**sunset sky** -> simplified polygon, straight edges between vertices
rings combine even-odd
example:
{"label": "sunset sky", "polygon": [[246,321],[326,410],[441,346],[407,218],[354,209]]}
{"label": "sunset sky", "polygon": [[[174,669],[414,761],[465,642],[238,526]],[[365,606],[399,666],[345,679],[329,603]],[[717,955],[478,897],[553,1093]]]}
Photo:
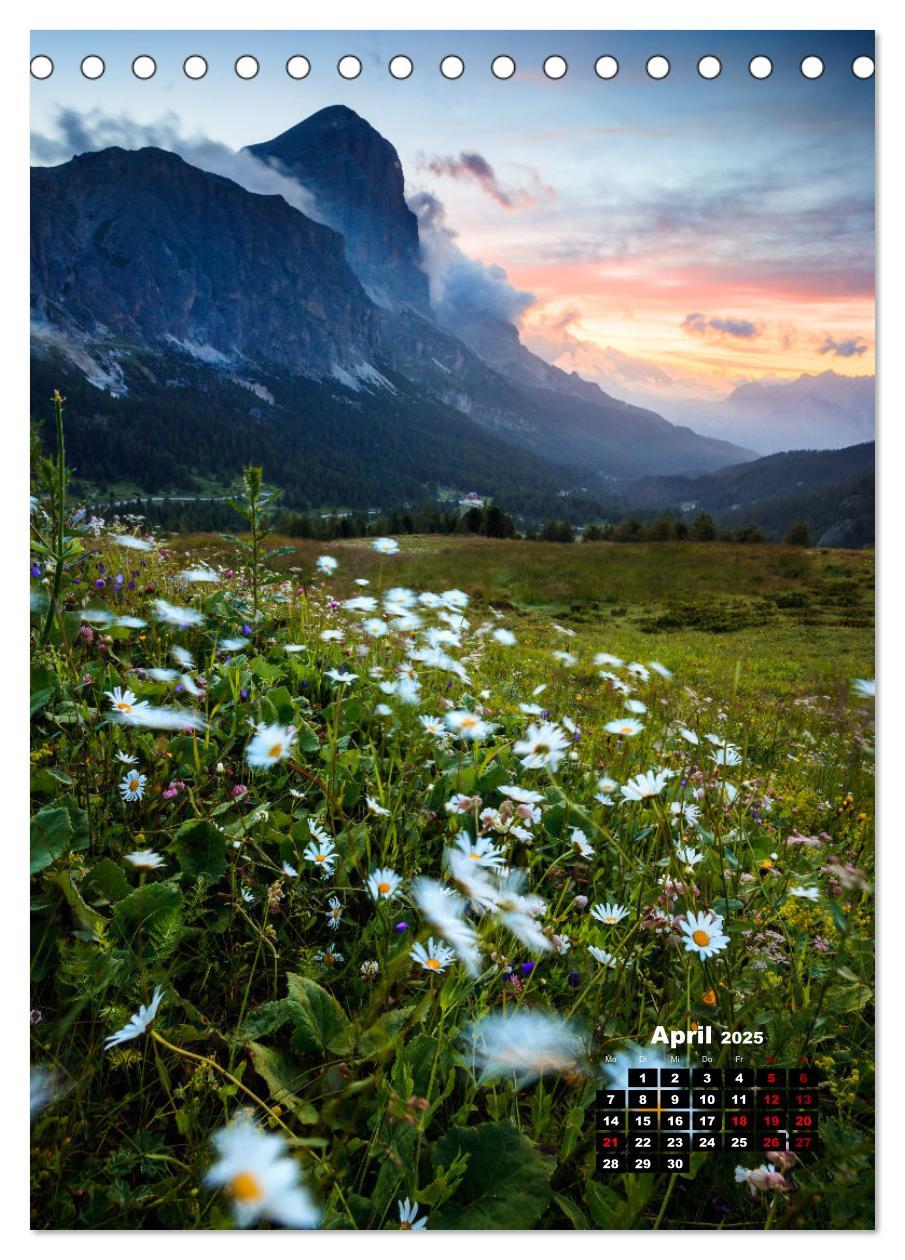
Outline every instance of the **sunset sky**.
{"label": "sunset sky", "polygon": [[[517,321],[530,348],[569,370],[576,369],[622,397],[651,402],[724,396],[741,380],[827,371],[863,376],[874,372],[874,83],[851,74],[852,58],[874,52],[872,32],[450,33],[36,32],[32,51],[53,57],[56,72],[32,90],[35,161],[60,161],[82,148],[156,128],[198,145],[203,137],[234,149],[272,137],[325,105],[344,103],[356,110],[397,146],[405,171],[407,195],[431,194],[448,242],[479,263],[496,309]],[[202,53],[211,66],[204,80],[190,82],[180,70],[187,53]],[[155,56],[159,71],[148,83],[135,80],[129,69],[138,52]],[[458,81],[445,81],[436,69],[442,55],[461,54],[467,69]],[[87,52],[102,55],[108,70],[94,83],[81,77],[78,63]],[[518,71],[508,82],[493,79],[489,62],[498,52],[512,55]],[[409,80],[392,80],[385,67],[396,53],[409,54],[416,68]],[[350,83],[337,75],[336,60],[349,52],[362,58],[363,74]],[[302,82],[289,79],[283,65],[293,52],[309,57],[313,70]],[[234,59],[247,52],[260,59],[261,72],[247,83],[233,73]],[[566,57],[569,73],[558,82],[545,79],[541,63],[550,52]],[[656,52],[670,58],[671,74],[656,82],[645,73],[645,59]],[[706,82],[695,71],[703,54],[716,54],[724,64],[720,78]],[[592,69],[600,54],[613,54],[621,66],[616,79],[603,82]],[[774,74],[758,82],[746,70],[755,53],[772,57]],[[810,53],[822,57],[827,69],[819,80],[804,79],[798,65]]]}

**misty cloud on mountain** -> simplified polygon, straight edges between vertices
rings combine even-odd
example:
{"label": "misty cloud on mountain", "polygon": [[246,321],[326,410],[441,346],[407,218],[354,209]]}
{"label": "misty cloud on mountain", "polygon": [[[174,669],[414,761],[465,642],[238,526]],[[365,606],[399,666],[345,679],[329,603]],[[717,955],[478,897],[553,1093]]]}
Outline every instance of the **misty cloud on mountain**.
{"label": "misty cloud on mountain", "polygon": [[174,112],[169,112],[153,123],[143,125],[124,114],[115,116],[96,110],[83,114],[61,107],[56,118],[57,135],[31,132],[32,157],[39,165],[57,165],[78,154],[116,147],[132,150],[153,147],[175,153],[195,167],[231,179],[250,192],[266,195],[280,195],[293,207],[318,222],[323,222],[323,215],[317,212],[315,197],[299,181],[271,164],[257,158],[247,150],[236,152],[224,144],[199,133],[188,136],[183,134],[181,118]]}
{"label": "misty cloud on mountain", "polygon": [[466,256],[456,243],[457,234],[448,224],[443,204],[430,192],[417,192],[407,197],[408,205],[418,218],[422,265],[429,278],[432,307],[441,323],[453,328],[458,320],[472,318],[477,314],[486,314],[508,322],[515,322],[536,302],[535,294],[511,286],[504,268],[494,264],[488,264]]}

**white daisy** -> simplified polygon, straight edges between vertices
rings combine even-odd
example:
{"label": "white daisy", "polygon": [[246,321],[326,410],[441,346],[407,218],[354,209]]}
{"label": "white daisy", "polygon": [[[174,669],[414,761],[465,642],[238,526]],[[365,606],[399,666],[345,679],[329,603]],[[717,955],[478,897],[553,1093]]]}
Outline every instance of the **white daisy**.
{"label": "white daisy", "polygon": [[372,596],[359,596],[344,601],[342,607],[349,611],[356,612],[374,612],[377,608],[377,600]]}
{"label": "white daisy", "polygon": [[460,793],[456,793],[446,802],[445,807],[446,812],[453,814],[464,814],[469,813],[477,806],[481,805],[481,799],[478,797],[473,797]]}
{"label": "white daisy", "polygon": [[672,672],[659,662],[657,661],[648,661],[649,668],[665,679],[669,679],[673,676]]}
{"label": "white daisy", "polygon": [[562,650],[554,650],[551,655],[560,662],[564,666],[568,668],[574,667],[578,662],[578,657],[568,651]]}
{"label": "white daisy", "polygon": [[445,720],[447,727],[461,738],[479,742],[490,737],[496,725],[486,721],[475,714],[462,710],[453,710],[446,714]]}
{"label": "white daisy", "polygon": [[522,766],[527,769],[547,769],[555,773],[570,745],[567,736],[557,724],[550,722],[539,724],[530,724],[522,740],[515,742],[513,749],[515,755],[520,758]]}
{"label": "white daisy", "polygon": [[466,1035],[476,1067],[480,1069],[480,1083],[513,1076],[519,1089],[548,1074],[573,1074],[581,1068],[585,1055],[584,1039],[573,1026],[556,1016],[532,1010],[521,1009],[504,1013],[494,1013],[483,1017],[470,1026]]}
{"label": "white daisy", "polygon": [[670,812],[677,823],[685,822],[691,825],[698,825],[700,814],[700,808],[695,802],[679,801],[674,801],[669,804]]}
{"label": "white daisy", "polygon": [[363,631],[371,638],[380,638],[386,635],[389,630],[389,626],[387,622],[381,618],[377,617],[372,617],[365,620],[362,624]]}
{"label": "white daisy", "polygon": [[117,786],[123,801],[131,802],[143,800],[145,785],[148,777],[135,771],[130,771]]}
{"label": "white daisy", "polygon": [[165,859],[160,855],[154,851],[148,849],[135,851],[124,856],[124,860],[129,862],[138,869],[151,870],[157,869],[165,864]]}
{"label": "white daisy", "polygon": [[591,907],[590,915],[601,922],[610,926],[618,923],[627,916],[628,910],[624,905],[615,903],[597,903]]}
{"label": "white daisy", "polygon": [[418,1219],[419,1203],[411,1202],[408,1197],[397,1202],[401,1230],[417,1230],[426,1229],[429,1217],[425,1216]]}
{"label": "white daisy", "polygon": [[334,669],[325,670],[325,676],[340,685],[348,685],[357,680],[358,675],[354,673],[346,671],[341,671]]}
{"label": "white daisy", "polygon": [[647,711],[647,707],[642,701],[635,699],[627,699],[625,702],[625,707],[628,712],[637,715],[645,714]]}
{"label": "white daisy", "polygon": [[588,859],[594,855],[595,851],[589,842],[585,833],[579,828],[573,828],[570,835],[570,843],[577,851],[582,858]]}
{"label": "white daisy", "polygon": [[607,652],[600,652],[595,655],[594,660],[594,665],[601,666],[607,665],[613,668],[619,668],[624,665],[624,661],[620,658]]}
{"label": "white daisy", "polygon": [[707,959],[720,952],[730,943],[729,938],[723,933],[723,918],[711,912],[693,912],[689,911],[684,919],[680,921],[680,929],[685,938],[684,944],[687,952],[696,952],[701,960]]}
{"label": "white daisy", "polygon": [[399,550],[399,545],[396,540],[388,537],[379,537],[373,540],[372,547],[380,555],[395,555]]}
{"label": "white daisy", "polygon": [[516,637],[511,631],[503,627],[499,627],[494,630],[491,637],[499,644],[503,646],[513,646],[516,642]]}
{"label": "white daisy", "polygon": [[606,967],[613,969],[617,966],[617,960],[616,956],[609,952],[596,946],[589,946],[588,950],[591,955],[597,962]]}
{"label": "white daisy", "polygon": [[618,718],[607,723],[604,728],[608,733],[626,737],[637,736],[644,728],[643,724],[635,718],[629,717]]}
{"label": "white daisy", "polygon": [[689,743],[696,746],[699,745],[699,737],[694,731],[689,728],[680,726],[678,729],[678,733]]}
{"label": "white daisy", "polygon": [[344,639],[343,631],[337,628],[328,628],[321,632],[320,639],[325,642],[340,642]]}
{"label": "white daisy", "polygon": [[118,535],[109,535],[109,541],[119,546],[129,549],[141,551],[148,551],[153,550],[153,543],[129,534],[122,534]]}
{"label": "white daisy", "polygon": [[329,575],[336,571],[338,567],[338,561],[333,557],[329,555],[320,555],[316,562],[316,569],[320,572]]}
{"label": "white daisy", "polygon": [[475,930],[465,919],[466,902],[454,890],[428,877],[419,877],[412,885],[412,897],[422,915],[447,940],[452,944],[470,975],[475,978],[479,975],[481,967],[481,955],[477,948],[477,936]]}
{"label": "white daisy", "polygon": [[149,1006],[141,1005],[138,1012],[132,1016],[126,1025],[115,1033],[107,1037],[105,1041],[105,1049],[110,1049],[114,1046],[143,1035],[155,1018],[163,996],[163,990],[157,985]]}
{"label": "white daisy", "polygon": [[455,959],[455,952],[440,941],[436,941],[430,936],[426,946],[421,943],[416,943],[410,953],[410,958],[421,965],[423,969],[439,973],[443,972]]}
{"label": "white daisy", "polygon": [[792,886],[789,891],[790,895],[814,901],[818,900],[820,895],[818,887],[812,886],[799,886]]}
{"label": "white daisy", "polygon": [[312,863],[320,870],[325,878],[332,874],[339,859],[335,844],[330,838],[309,819],[309,829],[315,838],[308,844],[303,853],[304,860]]}
{"label": "white daisy", "polygon": [[207,728],[207,722],[203,715],[193,710],[171,707],[151,707],[142,702],[132,707],[129,712],[121,711],[116,714],[116,720],[125,725],[158,730],[181,730],[188,731]]}
{"label": "white daisy", "polygon": [[855,678],[852,684],[854,691],[860,696],[867,698],[876,698],[876,679]]}
{"label": "white daisy", "polygon": [[154,600],[155,614],[158,620],[184,628],[203,625],[205,620],[204,616],[195,608],[178,606],[160,598]]}
{"label": "white daisy", "polygon": [[118,750],[115,755],[117,761],[127,766],[135,765],[138,759],[136,755],[127,753],[120,750]]}
{"label": "white daisy", "polygon": [[390,811],[382,806],[372,796],[366,796],[366,803],[369,810],[372,814],[379,816],[389,816]]}
{"label": "white daisy", "polygon": [[298,872],[296,868],[292,866],[289,862],[284,860],[282,864],[282,869],[284,874],[291,878],[298,878]]}
{"label": "white daisy", "polygon": [[248,744],[245,755],[249,765],[254,768],[269,768],[291,755],[295,734],[295,727],[273,724],[258,730]]}
{"label": "white daisy", "polygon": [[483,868],[501,868],[505,862],[504,852],[485,837],[478,837],[473,840],[467,832],[460,832],[456,840],[456,848],[477,865]]}
{"label": "white daisy", "polygon": [[368,876],[367,887],[372,899],[376,902],[383,900],[390,900],[396,896],[402,885],[402,879],[392,868],[377,868]]}
{"label": "white daisy", "polygon": [[676,855],[679,861],[692,868],[703,860],[703,855],[691,846],[676,846]]}
{"label": "white daisy", "polygon": [[663,790],[672,774],[668,769],[660,769],[637,774],[620,787],[620,792],[625,800],[634,801],[639,801],[659,795]]}
{"label": "white daisy", "polygon": [[237,1223],[244,1228],[264,1218],[293,1229],[317,1227],[321,1218],[320,1211],[302,1180],[300,1166],[287,1153],[287,1145],[279,1135],[261,1132],[247,1117],[243,1116],[215,1135],[213,1141],[219,1157],[205,1175],[205,1184],[225,1188],[231,1196]]}
{"label": "white daisy", "polygon": [[117,686],[114,690],[103,693],[110,699],[112,709],[116,712],[125,716],[132,714],[135,710],[147,707],[147,701],[138,701],[134,693],[128,689],[124,690]]}
{"label": "white daisy", "polygon": [[519,804],[537,804],[543,801],[544,797],[542,793],[532,790],[523,788],[517,785],[508,785],[497,788],[501,793]]}
{"label": "white daisy", "polygon": [[629,674],[642,681],[647,681],[649,678],[649,670],[643,665],[637,662],[632,662],[626,667]]}
{"label": "white daisy", "polygon": [[334,896],[328,900],[328,907],[326,914],[328,925],[332,931],[337,930],[341,922],[344,911],[344,908],[338,897]]}
{"label": "white daisy", "polygon": [[743,760],[739,751],[734,745],[728,744],[711,754],[711,759],[716,765],[727,766],[733,766],[738,764]]}

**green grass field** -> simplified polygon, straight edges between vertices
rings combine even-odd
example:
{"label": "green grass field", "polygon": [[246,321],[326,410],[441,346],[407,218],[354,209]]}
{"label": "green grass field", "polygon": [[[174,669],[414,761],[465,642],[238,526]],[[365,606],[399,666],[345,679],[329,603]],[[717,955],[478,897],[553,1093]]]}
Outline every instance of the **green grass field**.
{"label": "green grass field", "polygon": [[[273,567],[254,566],[238,544],[206,536],[161,540],[148,551],[125,550],[106,535],[71,561],[62,587],[63,609],[41,644],[49,574],[36,575],[32,739],[33,1057],[43,1092],[33,1118],[33,1224],[39,1228],[214,1228],[268,1223],[404,1229],[408,1199],[429,1228],[866,1229],[873,1225],[873,704],[852,682],[873,677],[873,554],[725,544],[558,545],[457,537],[399,539],[399,554],[378,555],[370,540],[323,544],[268,538]],[[821,1073],[820,1156],[805,1151],[761,1174],[762,1152],[694,1153],[688,1172],[598,1172],[594,1096],[606,1084],[624,1086],[626,1065],[657,1028],[713,1028],[717,1063],[815,1060]],[[159,990],[159,1008],[108,1050],[104,1044]],[[260,1148],[263,1132],[283,1142],[279,1172]],[[214,582],[177,576],[201,563],[213,566]],[[338,563],[333,574],[316,570],[325,551]]]}

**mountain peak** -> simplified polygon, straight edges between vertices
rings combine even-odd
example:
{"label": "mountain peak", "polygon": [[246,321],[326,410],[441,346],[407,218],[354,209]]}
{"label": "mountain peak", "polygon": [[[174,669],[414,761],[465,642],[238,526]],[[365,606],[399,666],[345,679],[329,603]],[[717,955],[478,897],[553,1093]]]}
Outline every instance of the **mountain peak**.
{"label": "mountain peak", "polygon": [[375,302],[391,308],[411,307],[425,313],[429,310],[428,280],[419,264],[420,252],[417,219],[405,202],[403,169],[396,149],[368,122],[347,106],[332,104],[268,141],[249,146],[249,151],[258,158],[277,165],[314,193],[322,218],[344,236],[348,261]]}

